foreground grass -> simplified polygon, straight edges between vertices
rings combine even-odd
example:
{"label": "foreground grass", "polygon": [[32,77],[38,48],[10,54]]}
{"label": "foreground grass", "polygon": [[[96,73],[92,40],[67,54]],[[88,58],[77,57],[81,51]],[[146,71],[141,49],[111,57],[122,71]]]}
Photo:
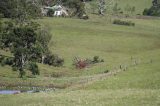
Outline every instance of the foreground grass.
{"label": "foreground grass", "polygon": [[40,93],[36,94],[30,94],[10,95],[6,95],[4,96],[0,95],[0,103],[4,105],[2,106],[107,106],[105,105],[114,106],[156,106],[160,105],[160,99],[159,94],[160,96],[160,90],[153,90],[147,89],[149,90],[139,89],[122,89],[118,90],[80,90],[68,92],[65,91],[61,92]]}

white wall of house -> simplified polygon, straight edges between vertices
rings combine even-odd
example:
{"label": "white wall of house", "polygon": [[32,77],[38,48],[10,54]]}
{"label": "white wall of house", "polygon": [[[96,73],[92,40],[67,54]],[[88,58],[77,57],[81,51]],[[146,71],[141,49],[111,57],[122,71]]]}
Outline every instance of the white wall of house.
{"label": "white wall of house", "polygon": [[54,16],[62,16],[62,11],[60,9],[59,11],[55,11],[54,14]]}

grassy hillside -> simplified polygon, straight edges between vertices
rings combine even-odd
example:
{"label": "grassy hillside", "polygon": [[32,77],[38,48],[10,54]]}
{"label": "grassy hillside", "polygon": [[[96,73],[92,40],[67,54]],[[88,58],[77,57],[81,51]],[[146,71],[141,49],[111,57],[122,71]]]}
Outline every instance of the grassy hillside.
{"label": "grassy hillside", "polygon": [[[160,87],[159,83],[160,79],[159,80],[160,71],[159,73],[160,51],[160,34],[159,27],[160,20],[142,19],[126,19],[135,22],[136,26],[132,27],[113,25],[108,22],[106,17],[100,18],[96,16],[87,21],[75,19],[53,18],[46,18],[38,21],[45,24],[51,28],[53,36],[52,41],[50,44],[50,48],[54,54],[56,53],[65,58],[65,66],[62,68],[57,68],[51,67],[44,65],[39,64],[41,71],[41,75],[37,78],[33,78],[24,80],[16,78],[16,72],[12,72],[8,66],[0,67],[1,71],[1,83],[8,83],[9,85],[14,84],[29,85],[45,86],[52,85],[63,88],[66,83],[70,82],[75,83],[88,77],[92,76],[94,74],[103,73],[107,69],[118,69],[120,65],[124,65],[128,67],[128,69],[117,74],[109,77],[105,80],[100,81],[93,83],[90,85],[80,85],[79,90],[70,91],[72,89],[67,89],[63,91],[58,91],[46,93],[31,94],[9,95],[0,95],[0,101],[4,106],[15,105],[19,104],[20,105],[50,105],[48,106],[57,105],[64,106],[77,105],[81,106],[90,105],[100,105],[104,106],[108,104],[112,106],[126,105],[132,105],[136,106],[143,105],[155,106],[160,104],[159,91]],[[79,70],[75,69],[72,65],[72,60],[74,56],[78,56],[84,58],[90,58],[96,55],[101,57],[106,61],[103,63],[97,64],[89,68],[83,70]],[[63,73],[65,77],[55,78],[49,76],[54,72],[59,72]],[[134,65],[135,59],[138,63],[138,65]],[[20,97],[22,99],[16,99]],[[80,77],[73,77],[78,76]]]}
{"label": "grassy hillside", "polygon": [[[90,20],[85,20],[66,18],[46,18],[37,20],[37,22],[47,27],[52,32],[52,38],[49,47],[52,52],[64,58],[65,62],[63,67],[54,67],[46,65],[38,64],[39,66],[41,75],[34,78],[26,78],[22,79],[18,78],[18,72],[13,71],[9,66],[0,67],[0,89],[17,89],[17,86],[24,87],[24,89],[28,89],[27,87],[54,88],[59,88],[52,92],[28,93],[24,93],[16,95],[0,95],[0,103],[4,106],[75,106],[138,106],[160,106],[160,65],[159,67],[160,59],[160,20],[158,17],[157,19],[142,17],[142,19],[130,18],[121,18],[121,20],[126,20],[134,22],[136,26],[126,26],[114,25],[111,23],[116,17],[99,16],[90,14]],[[93,58],[94,56],[98,56],[104,60],[104,62],[92,65],[90,67],[83,69],[77,69],[72,65],[73,57],[79,57],[83,59],[89,58]],[[129,0],[117,0],[121,8],[124,8],[126,4],[136,6],[136,13],[139,14],[145,8],[151,5],[151,0],[137,0],[133,1]],[[7,56],[11,56],[10,53],[0,50],[1,53]],[[31,77],[29,72],[26,74]],[[105,73],[107,69],[110,72]]]}

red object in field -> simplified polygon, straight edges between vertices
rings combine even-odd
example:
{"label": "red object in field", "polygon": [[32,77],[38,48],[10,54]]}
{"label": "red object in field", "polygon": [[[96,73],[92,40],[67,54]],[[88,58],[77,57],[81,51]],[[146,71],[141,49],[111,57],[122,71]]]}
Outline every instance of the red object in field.
{"label": "red object in field", "polygon": [[79,60],[77,63],[76,67],[80,69],[86,68],[87,64],[85,60]]}

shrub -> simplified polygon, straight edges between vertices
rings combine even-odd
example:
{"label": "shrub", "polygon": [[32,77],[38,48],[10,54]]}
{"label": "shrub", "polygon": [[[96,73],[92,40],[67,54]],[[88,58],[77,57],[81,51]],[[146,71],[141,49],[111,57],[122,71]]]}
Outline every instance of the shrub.
{"label": "shrub", "polygon": [[64,62],[64,59],[61,58],[56,55],[54,57],[53,66],[58,67],[63,66]]}
{"label": "shrub", "polygon": [[6,65],[11,65],[9,66],[13,65],[14,61],[13,62],[13,58],[7,58],[6,57],[5,62]]}
{"label": "shrub", "polygon": [[54,61],[54,55],[49,54],[45,57],[44,62],[44,64],[52,65]]}
{"label": "shrub", "polygon": [[36,63],[32,62],[29,64],[29,69],[32,73],[32,75],[39,75],[40,73],[38,67],[38,65]]}
{"label": "shrub", "polygon": [[9,66],[13,65],[14,61],[13,62],[13,58],[9,57],[6,58],[5,56],[1,56],[0,58],[0,62],[2,66],[7,65],[11,65]]}
{"label": "shrub", "polygon": [[0,57],[0,64],[4,59],[5,57],[2,55]]}
{"label": "shrub", "polygon": [[89,64],[93,64],[93,60],[89,59],[85,59],[86,63]]}
{"label": "shrub", "polygon": [[93,59],[94,60],[91,62],[96,63],[104,62],[104,59],[100,59],[99,56],[94,56]]}
{"label": "shrub", "polygon": [[102,58],[100,62],[104,62],[104,58],[103,60]]}
{"label": "shrub", "polygon": [[54,65],[52,66],[58,67],[63,66],[64,62],[64,59],[59,57],[56,55],[48,54],[44,60],[44,63],[50,65]]}
{"label": "shrub", "polygon": [[160,7],[157,7],[153,6],[149,9],[146,8],[145,10],[144,8],[143,15],[152,16],[160,16]]}
{"label": "shrub", "polygon": [[52,17],[53,17],[54,13],[54,10],[50,9],[49,9],[47,13],[47,16]]}
{"label": "shrub", "polygon": [[135,26],[135,23],[134,23],[130,21],[124,21],[117,19],[116,18],[113,22],[113,24],[122,25],[131,26]]}
{"label": "shrub", "polygon": [[73,61],[73,65],[77,66],[76,67],[76,68],[81,69],[86,68],[89,64],[89,63],[88,59],[85,60],[77,58],[76,56]]}
{"label": "shrub", "polygon": [[94,56],[93,59],[93,63],[97,63],[100,62],[99,57],[100,56]]}
{"label": "shrub", "polygon": [[1,66],[5,66],[6,64],[5,60],[4,58],[1,62]]}
{"label": "shrub", "polygon": [[148,15],[148,13],[149,9],[145,8],[143,12],[143,15]]}
{"label": "shrub", "polygon": [[109,71],[110,70],[105,70],[104,73],[108,73]]}

